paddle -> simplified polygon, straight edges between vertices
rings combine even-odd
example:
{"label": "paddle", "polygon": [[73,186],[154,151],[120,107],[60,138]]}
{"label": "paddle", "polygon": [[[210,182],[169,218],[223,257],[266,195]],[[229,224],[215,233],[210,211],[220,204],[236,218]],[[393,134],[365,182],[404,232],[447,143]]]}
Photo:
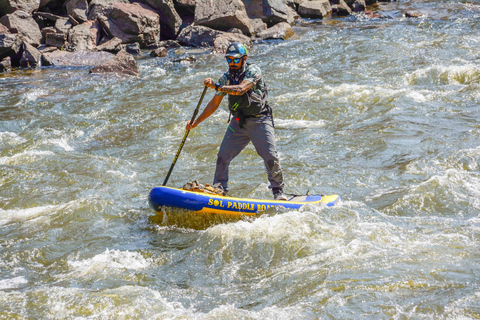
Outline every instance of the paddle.
{"label": "paddle", "polygon": [[[166,185],[171,174],[176,163],[180,153],[184,145],[190,131],[191,130],[186,130],[185,134],[171,166],[167,175],[163,183],[163,186],[167,186]],[[199,110],[199,108],[203,100],[205,94],[208,88],[206,85],[196,108],[191,119],[190,124],[191,122],[192,124],[196,117]]]}

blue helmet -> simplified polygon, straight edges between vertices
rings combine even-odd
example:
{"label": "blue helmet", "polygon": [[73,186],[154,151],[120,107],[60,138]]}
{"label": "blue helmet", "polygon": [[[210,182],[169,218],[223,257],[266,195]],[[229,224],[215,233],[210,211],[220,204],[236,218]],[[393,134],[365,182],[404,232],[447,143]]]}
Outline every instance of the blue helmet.
{"label": "blue helmet", "polygon": [[237,58],[241,58],[245,56],[248,56],[248,51],[246,46],[241,43],[237,42],[232,42],[228,47],[226,51],[225,56],[229,56]]}

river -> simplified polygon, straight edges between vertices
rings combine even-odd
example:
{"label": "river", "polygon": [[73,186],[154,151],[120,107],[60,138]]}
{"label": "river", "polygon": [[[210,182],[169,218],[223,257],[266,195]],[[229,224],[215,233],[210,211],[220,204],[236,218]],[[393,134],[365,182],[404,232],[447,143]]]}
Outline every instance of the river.
{"label": "river", "polygon": [[[480,319],[480,33],[480,6],[464,1],[405,0],[375,6],[389,19],[369,18],[362,15],[322,21],[303,20],[294,27],[295,37],[286,41],[268,41],[255,44],[249,59],[261,66],[274,107],[277,141],[288,193],[339,194],[344,201],[336,207],[306,206],[299,210],[271,210],[255,218],[229,219],[199,216],[174,209],[158,215],[148,206],[148,190],[162,184],[183,136],[186,122],[199,102],[204,77],[218,78],[227,67],[224,58],[205,49],[179,49],[169,55],[194,55],[198,61],[177,63],[165,58],[138,57],[140,77],[124,78],[88,74],[88,68],[51,67],[0,74],[0,319]],[[212,183],[217,150],[227,126],[228,115],[224,101],[223,107],[191,133],[167,185],[178,187],[191,180]],[[251,145],[232,162],[230,189],[237,197],[270,198],[264,165]],[[402,17],[407,10],[426,14],[420,18]],[[214,93],[209,89],[202,108]]]}

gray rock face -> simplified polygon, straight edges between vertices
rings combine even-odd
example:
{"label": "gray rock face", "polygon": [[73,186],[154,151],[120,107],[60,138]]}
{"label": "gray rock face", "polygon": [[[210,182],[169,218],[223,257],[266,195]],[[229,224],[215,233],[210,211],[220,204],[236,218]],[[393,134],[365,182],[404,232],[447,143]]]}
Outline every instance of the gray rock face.
{"label": "gray rock face", "polygon": [[0,0],[0,12],[2,12],[5,14],[10,14],[15,12],[16,11],[21,10],[26,12],[30,14],[31,13],[36,10],[40,7],[40,0]]}
{"label": "gray rock face", "polygon": [[285,22],[281,22],[270,28],[257,34],[257,38],[262,39],[260,40],[273,39],[280,39],[285,40],[293,36],[294,32],[292,28],[289,24]]}
{"label": "gray rock face", "polygon": [[173,0],[141,0],[156,11],[160,16],[161,34],[161,39],[175,39],[179,32],[182,25],[182,20],[175,8]]}
{"label": "gray rock face", "polygon": [[25,67],[37,67],[41,66],[41,61],[42,55],[36,48],[29,44],[25,42],[22,45],[22,52],[23,50],[22,56],[20,60],[20,66]]}
{"label": "gray rock face", "polygon": [[76,26],[71,29],[68,35],[69,48],[73,51],[86,51],[95,49],[98,42],[100,38],[100,27],[99,23],[95,20],[91,20]]}
{"label": "gray rock face", "polygon": [[24,37],[26,41],[30,44],[35,46],[39,46],[42,39],[42,35],[40,29],[38,25],[29,13],[24,11],[17,11],[11,14],[8,14],[0,18],[0,23],[7,27],[11,33],[17,33]]}
{"label": "gray rock face", "polygon": [[101,65],[90,70],[90,73],[100,74],[113,73],[120,74],[137,76],[139,73],[137,64],[133,56],[125,51],[126,50],[121,50],[115,57],[109,60]]}
{"label": "gray rock face", "polygon": [[143,48],[150,45],[158,43],[160,35],[160,26],[159,15],[146,6],[138,3],[129,4],[121,3],[114,3],[114,4],[106,8],[104,14],[98,18],[103,28],[111,38],[116,37],[122,39],[123,43],[129,43],[138,42],[141,46]]}
{"label": "gray rock face", "polygon": [[299,5],[298,12],[300,16],[307,18],[312,18],[321,19],[326,16],[332,12],[332,8],[329,0],[318,0],[314,1],[304,1]]}
{"label": "gray rock face", "polygon": [[248,15],[244,3],[240,0],[196,0],[195,19],[195,24],[204,26],[223,31],[226,31],[232,28],[239,28],[244,34],[249,35],[255,33],[251,24],[251,20]]}

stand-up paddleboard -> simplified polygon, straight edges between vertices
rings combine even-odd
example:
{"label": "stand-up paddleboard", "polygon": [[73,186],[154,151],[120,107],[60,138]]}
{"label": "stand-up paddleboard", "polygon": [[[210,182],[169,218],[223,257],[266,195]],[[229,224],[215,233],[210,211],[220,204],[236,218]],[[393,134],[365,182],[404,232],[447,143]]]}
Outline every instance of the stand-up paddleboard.
{"label": "stand-up paddleboard", "polygon": [[306,204],[324,204],[328,206],[333,206],[342,200],[338,195],[319,195],[291,196],[288,201],[249,199],[217,195],[200,192],[196,192],[162,186],[153,188],[150,192],[149,197],[149,202],[151,207],[158,212],[162,211],[162,207],[173,207],[185,209],[203,213],[207,213],[237,215],[254,215],[259,212],[265,211],[269,208],[277,206],[282,206],[286,208],[297,209]]}

